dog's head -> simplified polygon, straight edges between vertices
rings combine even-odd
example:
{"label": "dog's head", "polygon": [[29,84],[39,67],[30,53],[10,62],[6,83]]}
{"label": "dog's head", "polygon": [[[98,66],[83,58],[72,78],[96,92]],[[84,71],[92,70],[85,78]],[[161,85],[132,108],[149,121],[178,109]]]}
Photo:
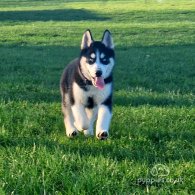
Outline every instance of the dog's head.
{"label": "dog's head", "polygon": [[103,79],[105,79],[111,75],[113,67],[114,67],[114,56],[115,58],[113,40],[111,34],[108,30],[105,30],[101,41],[94,41],[91,34],[90,30],[87,30],[84,34],[82,39],[81,46],[80,65],[81,71],[85,78],[86,78],[91,81],[93,85],[99,89],[103,89],[105,84]]}

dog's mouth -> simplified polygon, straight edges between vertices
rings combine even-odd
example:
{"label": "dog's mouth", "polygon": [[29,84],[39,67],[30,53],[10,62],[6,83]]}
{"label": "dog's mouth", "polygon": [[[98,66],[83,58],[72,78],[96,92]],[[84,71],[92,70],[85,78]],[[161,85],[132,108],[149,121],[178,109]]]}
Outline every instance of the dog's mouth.
{"label": "dog's mouth", "polygon": [[93,85],[99,89],[100,90],[102,90],[103,89],[105,85],[104,79],[101,75],[101,77],[92,77],[92,81]]}

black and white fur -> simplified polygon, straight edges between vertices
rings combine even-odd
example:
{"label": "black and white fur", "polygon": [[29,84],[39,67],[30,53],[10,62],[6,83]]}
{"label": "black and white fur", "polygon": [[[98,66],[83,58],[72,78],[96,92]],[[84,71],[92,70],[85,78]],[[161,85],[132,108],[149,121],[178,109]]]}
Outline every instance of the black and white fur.
{"label": "black and white fur", "polygon": [[[64,120],[66,131],[67,137],[73,137],[77,135],[79,131],[83,131],[85,135],[93,135],[94,133],[93,127],[96,120],[96,137],[99,139],[106,139],[108,135],[110,123],[112,116],[112,93],[113,83],[112,72],[114,65],[115,59],[114,46],[112,37],[110,32],[107,30],[103,33],[102,41],[94,41],[91,34],[90,30],[87,30],[84,34],[82,39],[81,46],[81,50],[80,57],[74,60],[68,64],[64,71],[62,75],[60,84],[62,99],[62,109],[64,116]],[[99,89],[96,85],[98,79],[101,88],[101,81],[105,84],[103,84],[103,89]]]}

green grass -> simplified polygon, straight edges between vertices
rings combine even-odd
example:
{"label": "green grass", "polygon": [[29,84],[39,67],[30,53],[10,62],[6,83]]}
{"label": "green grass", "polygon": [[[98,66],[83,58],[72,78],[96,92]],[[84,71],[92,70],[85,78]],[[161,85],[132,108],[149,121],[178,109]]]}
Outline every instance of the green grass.
{"label": "green grass", "polygon": [[[147,194],[193,194],[195,183],[194,175],[195,169],[194,143],[195,137],[195,32],[195,1],[164,1],[158,2],[153,0],[115,1],[34,1],[30,0],[22,1],[16,0],[12,1],[0,0],[0,194]],[[106,141],[99,141],[95,138],[86,138],[81,135],[73,140],[65,137],[63,119],[61,112],[59,86],[60,75],[68,62],[79,55],[79,50],[82,34],[87,28],[91,29],[96,39],[100,39],[104,29],[110,29],[113,34],[116,47],[116,64],[114,72],[115,81],[113,118],[110,130],[111,137]],[[150,173],[156,164],[164,164],[170,172],[168,176],[155,176]]]}

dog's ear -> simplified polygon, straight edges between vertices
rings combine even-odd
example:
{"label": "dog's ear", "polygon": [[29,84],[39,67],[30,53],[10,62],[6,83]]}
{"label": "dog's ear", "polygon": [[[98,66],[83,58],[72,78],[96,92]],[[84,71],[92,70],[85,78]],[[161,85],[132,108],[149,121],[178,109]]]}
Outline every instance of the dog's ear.
{"label": "dog's ear", "polygon": [[92,35],[89,29],[87,30],[86,31],[83,35],[82,41],[81,44],[81,49],[84,49],[90,46],[93,41]]}
{"label": "dog's ear", "polygon": [[114,45],[113,40],[111,34],[109,30],[105,30],[105,31],[102,38],[102,43],[107,47],[111,49],[114,49]]}

